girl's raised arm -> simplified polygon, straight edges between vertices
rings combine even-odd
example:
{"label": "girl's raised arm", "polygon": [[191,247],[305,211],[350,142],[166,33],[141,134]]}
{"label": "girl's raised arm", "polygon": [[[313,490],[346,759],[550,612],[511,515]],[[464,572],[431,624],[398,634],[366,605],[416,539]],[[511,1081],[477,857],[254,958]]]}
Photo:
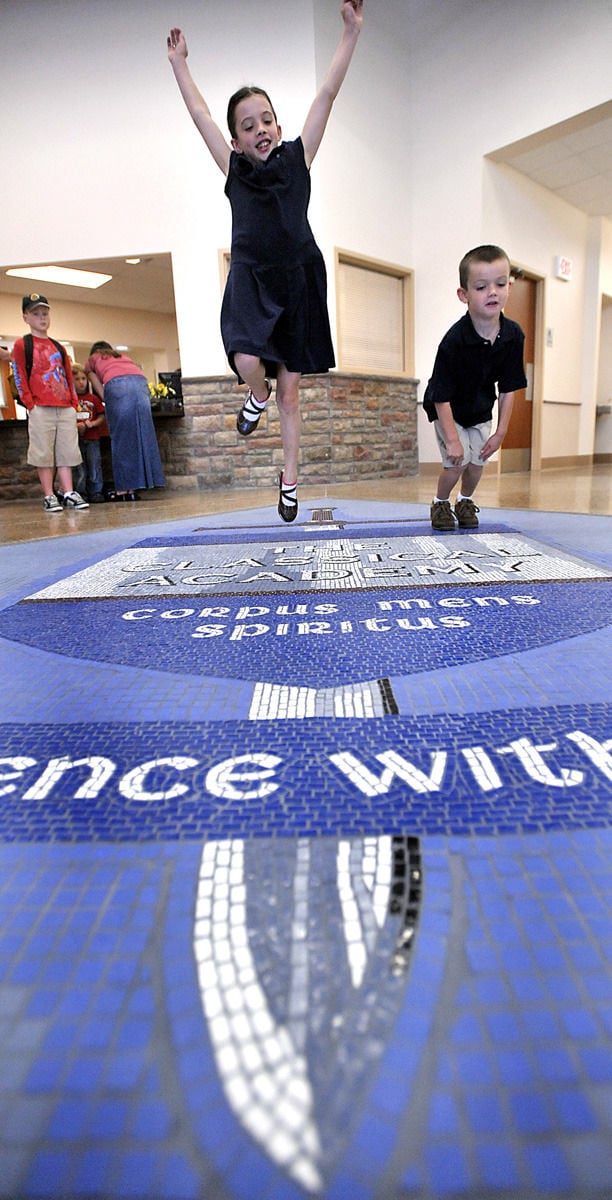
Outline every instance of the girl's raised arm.
{"label": "girl's raised arm", "polygon": [[213,158],[224,174],[228,173],[231,148],[211,115],[209,108],[192,78],[187,62],[188,49],[183,32],[177,28],[172,28],[167,38],[168,56],[180,91],[190,115],[204,140]]}
{"label": "girl's raised arm", "polygon": [[334,55],[325,79],[314,100],[307,116],[302,133],[306,164],[309,168],[319,147],[335,100],[346,75],[361,31],[363,15],[363,0],[344,0],[341,6],[341,13],[344,24],[343,34]]}

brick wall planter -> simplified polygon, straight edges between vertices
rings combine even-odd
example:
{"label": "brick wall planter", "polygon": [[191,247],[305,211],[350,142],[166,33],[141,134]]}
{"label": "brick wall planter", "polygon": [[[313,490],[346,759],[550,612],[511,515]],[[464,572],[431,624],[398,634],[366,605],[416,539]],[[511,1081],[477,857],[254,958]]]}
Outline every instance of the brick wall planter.
{"label": "brick wall planter", "polygon": [[[403,378],[335,373],[304,378],[301,384],[302,425],[300,479],[303,484],[327,484],[415,475],[418,471],[416,381]],[[282,464],[282,449],[277,408],[273,398],[256,434],[244,440],[236,432],[236,418],[245,390],[238,387],[230,376],[183,379],[184,417],[158,417],[155,423],[168,488],[209,490],[272,485]],[[25,463],[27,440],[25,422],[0,422],[0,499],[21,499],[38,495],[37,473]]]}

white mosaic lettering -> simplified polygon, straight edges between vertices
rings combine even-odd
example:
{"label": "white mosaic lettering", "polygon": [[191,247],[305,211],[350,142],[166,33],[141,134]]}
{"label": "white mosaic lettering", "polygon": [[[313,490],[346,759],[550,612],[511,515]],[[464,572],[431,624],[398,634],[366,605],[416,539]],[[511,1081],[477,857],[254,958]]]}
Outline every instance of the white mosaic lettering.
{"label": "white mosaic lettering", "polygon": [[139,610],[132,610],[121,614],[122,620],[143,620],[150,619],[155,616],[155,610],[141,609]]}
{"label": "white mosaic lettering", "polygon": [[221,569],[224,570],[235,570],[240,567],[262,567],[265,565],[263,561],[251,557],[247,557],[236,561],[232,561],[222,564]]}
{"label": "white mosaic lettering", "polygon": [[482,746],[466,747],[461,751],[467,762],[477,783],[483,792],[499,789],[503,786],[500,778],[489,756]]}
{"label": "white mosaic lettering", "polygon": [[201,586],[203,585],[207,587],[213,584],[220,583],[226,583],[231,581],[231,576],[223,576],[211,579],[209,576],[203,575],[195,575],[191,576],[186,576],[179,582],[186,586]]}
{"label": "white mosaic lettering", "polygon": [[453,617],[442,617],[440,620],[440,624],[446,628],[465,628],[471,626],[471,622],[459,616],[455,616]]}
{"label": "white mosaic lettering", "polygon": [[126,799],[142,802],[171,799],[183,795],[189,791],[189,786],[178,782],[174,784],[167,789],[155,792],[147,792],[145,788],[146,778],[152,771],[161,766],[169,766],[179,771],[185,770],[198,765],[198,760],[193,758],[180,756],[171,756],[149,761],[135,768],[124,776],[119,782],[119,790]]}
{"label": "white mosaic lettering", "polygon": [[[462,598],[446,598],[438,601],[439,607],[452,608],[459,608],[470,607],[470,601]],[[504,604],[509,603],[504,600]]]}
{"label": "white mosaic lettering", "polygon": [[368,619],[360,620],[359,624],[363,625],[367,630],[374,632],[389,632],[392,627],[390,623],[382,618],[370,618]]}
{"label": "white mosaic lettering", "polygon": [[243,583],[248,584],[262,580],[269,580],[284,583],[291,583],[292,581],[290,576],[271,571],[262,571],[254,575],[244,578]]}
{"label": "white mosaic lettering", "polygon": [[262,606],[243,606],[238,611],[234,620],[242,621],[248,618],[262,616],[267,614],[271,611],[268,607]]}
{"label": "white mosaic lettering", "polygon": [[192,638],[201,639],[205,639],[222,636],[226,627],[222,625],[201,625],[195,628],[197,629],[191,634]]}
{"label": "white mosaic lettering", "polygon": [[612,739],[602,742],[581,731],[575,731],[566,735],[568,739],[574,742],[591,760],[607,779],[612,781]]}
{"label": "white mosaic lettering", "polygon": [[121,581],[117,584],[119,588],[135,588],[143,586],[172,587],[176,586],[175,580],[167,576],[160,575],[158,576],[150,576],[143,579],[134,580],[129,582]]}
{"label": "white mosaic lettering", "polygon": [[269,632],[269,626],[258,623],[247,625],[242,624],[235,627],[230,636],[230,641],[237,641],[247,637],[254,637]]}
{"label": "white mosaic lettering", "polygon": [[[481,607],[488,607],[492,605],[505,606],[510,602],[506,599],[501,597],[482,597],[480,598],[475,598],[474,603]],[[440,602],[444,604],[444,601]]]}
{"label": "white mosaic lettering", "polygon": [[542,757],[543,753],[549,752],[557,749],[559,745],[555,742],[539,745],[534,745],[529,738],[524,737],[511,742],[508,747],[499,748],[498,753],[503,754],[515,753],[529,776],[537,782],[548,786],[559,787],[575,786],[583,782],[584,776],[582,772],[562,767],[560,777],[554,775]]}
{"label": "white mosaic lettering", "polygon": [[201,618],[210,617],[221,617],[227,615],[230,611],[229,607],[216,606],[214,607],[206,607],[200,610],[197,616]]}
{"label": "white mosaic lettering", "polygon": [[161,613],[160,615],[162,620],[178,620],[195,614],[195,610],[190,608],[186,609],[168,610]]}
{"label": "white mosaic lettering", "polygon": [[349,752],[344,752],[330,756],[330,761],[354,783],[362,793],[369,796],[382,795],[388,792],[396,775],[416,791],[420,793],[426,792],[439,791],[444,775],[448,756],[446,751],[436,751],[431,753],[432,767],[430,775],[426,775],[419,769],[392,750],[376,755],[377,760],[386,768],[378,778],[354,756]]}
{"label": "white mosaic lettering", "polygon": [[289,605],[281,605],[276,608],[277,615],[287,616],[300,615],[306,615],[308,610],[308,604],[298,604],[293,607]]}
{"label": "white mosaic lettering", "polygon": [[353,755],[349,752],[330,755],[330,762],[338,768],[364,795],[372,797],[378,795],[382,795],[388,792],[393,773],[388,771],[383,772],[379,779],[371,772]]}
{"label": "white mosaic lettering", "polygon": [[298,623],[298,635],[311,634],[328,634],[332,632],[332,628],[330,623],[325,621],[313,621],[309,622],[302,622]]}
{"label": "white mosaic lettering", "polygon": [[463,562],[447,565],[440,562],[432,566],[425,564],[416,564],[416,573],[422,576],[441,574],[449,575],[460,574],[481,574],[480,568],[477,564],[473,564],[468,562]]}
{"label": "white mosaic lettering", "polygon": [[[244,755],[225,760],[209,770],[206,777],[206,787],[209,792],[222,799],[259,799],[271,794],[279,788],[279,784],[267,781],[272,779],[276,768],[282,763],[282,759],[270,754],[258,753],[250,755]],[[245,788],[235,786],[239,784],[248,784]],[[251,786],[255,782],[257,787]]]}
{"label": "white mosaic lettering", "polygon": [[395,604],[402,609],[408,609],[413,606],[421,608],[432,608],[431,601],[420,598],[413,598],[411,599],[398,599],[378,601],[377,603],[379,608],[384,611],[390,611]]}
{"label": "white mosaic lettering", "polygon": [[[2,771],[0,774],[0,780],[4,781],[19,778],[29,767],[36,766],[38,760],[26,757],[16,757],[12,758],[4,758],[0,759],[0,767],[5,765],[11,768],[9,771]],[[16,791],[15,784],[6,784],[8,785],[0,788],[0,795],[6,795]]]}
{"label": "white mosaic lettering", "polygon": [[[335,583],[344,588],[361,588],[365,580],[387,589],[419,581],[423,588],[450,581],[455,572],[459,581],[485,584],[536,581],[605,578],[604,570],[532,547],[528,539],[509,539],[504,535],[481,535],[477,538],[468,535],[453,552],[428,537],[394,537],[385,542],[368,538],[355,543],[350,537],[341,543],[299,544],[285,547],[259,546],[233,546],[239,558],[219,561],[220,547],[198,547],[190,559],[178,560],[170,548],[158,548],[159,560],[153,563],[151,552],[134,548],[111,556],[102,566],[89,567],[32,595],[28,599],[91,598],[118,594],[125,588],[158,595],[173,589],[184,594],[194,590],[202,592],[229,585],[246,589],[259,581],[267,581],[281,599],[285,583],[306,592],[317,586],[331,590]],[[510,599],[501,595],[471,600],[484,608],[506,606]],[[512,604],[537,604],[534,596],[514,596]]]}
{"label": "white mosaic lettering", "polygon": [[409,618],[398,618],[396,623],[400,628],[408,630],[436,629],[436,623],[429,617],[419,617],[416,623],[411,622]]}
{"label": "white mosaic lettering", "polygon": [[81,767],[89,767],[91,771],[90,779],[78,788],[74,795],[74,799],[90,799],[98,795],[116,769],[115,764],[109,759],[97,756],[92,756],[74,760],[64,757],[50,759],[44,771],[35,784],[23,794],[23,799],[41,799],[47,797],[57,782],[70,770]]}
{"label": "white mosaic lettering", "polygon": [[376,756],[378,760],[394,772],[417,792],[428,792],[439,791],[444,775],[448,756],[446,751],[435,751],[430,753],[432,765],[429,777],[394,751],[390,750]]}

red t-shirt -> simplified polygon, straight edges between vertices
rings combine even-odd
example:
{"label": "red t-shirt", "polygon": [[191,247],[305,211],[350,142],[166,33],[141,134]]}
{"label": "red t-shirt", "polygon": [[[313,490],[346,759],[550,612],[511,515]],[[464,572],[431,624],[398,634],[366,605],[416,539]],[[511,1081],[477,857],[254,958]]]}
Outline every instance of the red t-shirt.
{"label": "red t-shirt", "polygon": [[[92,420],[106,413],[104,405],[98,396],[94,393],[87,393],[78,397],[79,407],[77,410],[77,419],[82,411],[87,412],[87,418]],[[98,440],[100,437],[108,435],[109,431],[105,420],[100,424],[92,428],[85,428],[83,420],[78,419],[78,428],[79,436],[85,440]]]}
{"label": "red t-shirt", "polygon": [[51,339],[33,336],[33,355],[32,366],[29,381],[27,375],[24,343],[22,338],[17,339],[13,347],[13,358],[15,382],[21,398],[26,409],[31,410],[36,406],[63,407],[72,407],[76,409],[78,403],[73,383],[71,367],[68,358],[64,358]]}

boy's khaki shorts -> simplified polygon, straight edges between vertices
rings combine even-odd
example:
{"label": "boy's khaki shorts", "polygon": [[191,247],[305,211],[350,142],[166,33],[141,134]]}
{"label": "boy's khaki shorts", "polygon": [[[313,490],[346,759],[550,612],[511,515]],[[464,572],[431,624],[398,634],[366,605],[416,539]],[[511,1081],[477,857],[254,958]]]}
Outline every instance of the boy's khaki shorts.
{"label": "boy's khaki shorts", "polygon": [[28,428],[29,440],[27,458],[27,463],[35,467],[75,466],[83,462],[78,443],[77,420],[75,410],[71,407],[37,406],[28,413]]}
{"label": "boy's khaki shorts", "polygon": [[[463,449],[463,459],[461,465],[463,467],[471,463],[483,468],[484,462],[480,457],[480,452],[491,434],[492,426],[492,420],[470,427],[464,427],[455,422],[456,427]],[[442,467],[456,468],[458,464],[450,462],[446,454],[446,448],[439,422],[435,420],[434,425],[435,432],[442,458]]]}

